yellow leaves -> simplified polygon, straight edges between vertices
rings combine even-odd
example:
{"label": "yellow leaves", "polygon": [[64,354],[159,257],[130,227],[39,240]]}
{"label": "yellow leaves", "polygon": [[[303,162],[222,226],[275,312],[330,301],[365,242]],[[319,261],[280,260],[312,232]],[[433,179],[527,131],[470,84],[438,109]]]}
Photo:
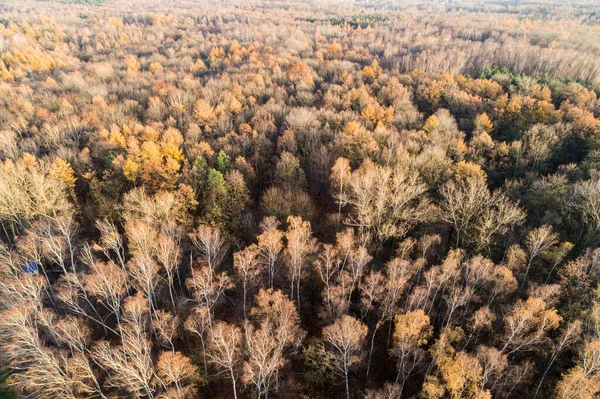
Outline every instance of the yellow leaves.
{"label": "yellow leaves", "polygon": [[433,330],[432,326],[430,324],[430,318],[425,314],[423,310],[419,309],[419,310],[408,312],[405,314],[397,315],[395,319],[394,342],[398,345],[402,343],[416,347],[425,345],[432,334]]}
{"label": "yellow leaves", "polygon": [[430,133],[435,130],[437,129],[440,124],[439,120],[435,115],[431,115],[425,122],[423,126],[423,130],[428,133]]}
{"label": "yellow leaves", "polygon": [[506,107],[507,112],[513,116],[518,116],[520,113],[522,109],[523,105],[523,97],[519,95],[514,95],[516,96],[511,97]]}
{"label": "yellow leaves", "polygon": [[122,33],[119,37],[119,41],[122,43],[130,43],[131,41],[131,37],[127,34],[126,33]]}
{"label": "yellow leaves", "polygon": [[483,369],[477,358],[462,351],[457,352],[452,345],[459,342],[463,337],[461,328],[452,330],[447,328],[442,330],[440,337],[432,346],[430,351],[439,369],[438,376],[432,375],[428,376],[423,387],[424,397],[431,398],[438,398],[447,397],[451,398],[490,399],[490,392],[484,389]]}
{"label": "yellow leaves", "polygon": [[138,71],[139,71],[140,67],[141,67],[139,61],[136,56],[132,55],[127,55],[126,60],[125,58],[125,63],[127,67],[127,72],[130,73],[134,73]]}
{"label": "yellow leaves", "polygon": [[241,49],[242,48],[235,38],[230,45],[229,49],[229,53],[234,55],[238,53]]}
{"label": "yellow leaves", "polygon": [[124,163],[122,168],[124,176],[125,176],[127,180],[134,181],[137,179],[139,166],[136,162],[129,158],[127,158]]}
{"label": "yellow leaves", "polygon": [[334,58],[341,57],[343,54],[343,49],[340,43],[338,42],[328,44],[325,48],[326,53],[327,52],[330,57]]}
{"label": "yellow leaves", "polygon": [[176,159],[172,158],[167,158],[165,162],[164,167],[166,174],[171,176],[174,175],[179,172],[180,166],[180,164]]}
{"label": "yellow leaves", "polygon": [[377,103],[373,102],[365,107],[361,113],[361,117],[366,121],[374,125],[381,123],[387,126],[393,122],[394,111],[392,107],[384,108]]}
{"label": "yellow leaves", "polygon": [[183,137],[181,133],[176,128],[170,128],[163,132],[161,143],[163,155],[167,157],[171,158],[179,162],[184,160],[183,154],[180,148],[179,148],[182,143],[183,145]]}
{"label": "yellow leaves", "polygon": [[470,178],[479,178],[487,180],[487,175],[478,164],[473,163],[465,161],[460,161],[453,166],[453,173],[454,177],[457,181],[461,181]]}
{"label": "yellow leaves", "polygon": [[312,70],[310,67],[302,63],[297,63],[290,66],[287,71],[288,77],[291,82],[302,87],[307,88],[311,87],[313,85]]}
{"label": "yellow leaves", "polygon": [[121,18],[111,17],[109,17],[108,20],[109,24],[117,28],[123,28],[124,26],[123,22]]}
{"label": "yellow leaves", "polygon": [[439,399],[443,397],[445,392],[445,389],[438,378],[430,375],[431,376],[427,376],[426,380],[423,385],[422,396],[429,399]]}
{"label": "yellow leaves", "polygon": [[202,99],[198,99],[195,104],[193,114],[197,122],[205,126],[210,126],[216,119],[216,115],[212,107],[206,100]]}
{"label": "yellow leaves", "polygon": [[202,71],[206,69],[206,66],[204,62],[200,59],[198,59],[195,63],[191,65],[189,70],[190,70],[191,73],[197,73]]}
{"label": "yellow leaves", "polygon": [[6,65],[1,59],[0,61],[0,81],[4,81],[6,82],[13,81],[15,77],[11,74]]}
{"label": "yellow leaves", "polygon": [[61,158],[56,158],[54,162],[50,168],[50,174],[57,178],[65,183],[65,186],[72,190],[74,189],[75,183],[77,179],[74,175],[74,171],[69,163]]}
{"label": "yellow leaves", "polygon": [[363,74],[367,77],[373,80],[376,79],[377,76],[374,70],[369,66],[365,66],[363,69]]}
{"label": "yellow leaves", "polygon": [[361,122],[355,121],[351,121],[346,124],[346,125],[344,129],[344,133],[348,135],[353,136],[357,135],[364,129],[360,123]]}
{"label": "yellow leaves", "polygon": [[110,133],[108,133],[108,142],[112,145],[116,147],[122,148],[126,148],[127,146],[127,141],[125,135],[119,130],[118,126],[114,125],[111,128]]}
{"label": "yellow leaves", "polygon": [[212,63],[220,59],[225,57],[225,52],[223,48],[219,47],[215,47],[211,49],[211,50],[208,57],[211,63]]}
{"label": "yellow leaves", "polygon": [[148,15],[149,22],[150,20],[151,25],[156,26],[162,26],[165,19],[166,16],[163,14],[157,13],[153,13],[153,12]]}
{"label": "yellow leaves", "polygon": [[[222,97],[222,101],[217,107],[214,111],[216,115],[221,116],[219,115],[231,113],[234,114],[238,114],[242,111],[243,105],[238,98],[235,93],[227,91],[223,93]],[[243,99],[243,93],[237,93],[237,95]]]}
{"label": "yellow leaves", "polygon": [[35,167],[37,164],[37,160],[35,156],[35,155],[29,153],[25,153],[21,159],[20,162],[25,168],[29,169]]}
{"label": "yellow leaves", "polygon": [[141,147],[141,159],[144,165],[145,169],[159,169],[162,162],[161,152],[158,144],[154,142],[150,141],[144,141]]}
{"label": "yellow leaves", "polygon": [[184,157],[181,147],[184,140],[180,131],[171,127],[162,132],[153,126],[144,126],[140,124],[136,124],[131,127],[126,125],[121,128],[115,125],[111,126],[110,132],[104,128],[99,131],[98,136],[106,141],[115,149],[123,151],[123,153],[117,154],[113,161],[114,167],[121,169],[124,177],[128,180],[135,181],[139,178],[152,189],[157,187],[172,186],[176,181],[176,177],[180,170]]}
{"label": "yellow leaves", "polygon": [[379,63],[376,59],[369,65],[371,66],[365,66],[363,69],[363,74],[367,77],[372,80],[375,80],[383,71],[383,70],[379,64]]}
{"label": "yellow leaves", "polygon": [[451,393],[451,397],[472,398],[478,397],[483,389],[482,377],[482,368],[477,359],[463,352],[459,352],[452,361],[440,364],[440,370],[445,383],[445,387]]}
{"label": "yellow leaves", "polygon": [[600,380],[597,378],[586,376],[585,372],[582,367],[576,366],[563,375],[561,380],[558,384],[556,390],[556,397],[562,399],[595,399],[598,392],[600,392]]}
{"label": "yellow leaves", "polygon": [[361,113],[361,117],[367,121],[368,122],[375,124],[377,123],[381,116],[381,113],[379,112],[380,108],[376,105],[378,104],[372,105],[370,104],[365,107]]}
{"label": "yellow leaves", "polygon": [[24,50],[15,49],[14,52],[6,51],[0,57],[4,66],[2,69],[0,65],[0,70],[6,69],[6,71],[12,73],[20,69],[28,69],[39,72],[44,72],[52,70],[56,67],[56,62],[49,53],[38,49],[33,46]]}
{"label": "yellow leaves", "polygon": [[159,73],[163,71],[163,66],[158,62],[154,62],[149,65],[149,71],[154,74],[155,74]]}
{"label": "yellow leaves", "polygon": [[482,113],[477,116],[475,120],[475,130],[485,132],[489,134],[493,129],[494,128],[493,124],[490,119],[486,113]]}
{"label": "yellow leaves", "polygon": [[548,307],[542,298],[529,297],[525,302],[518,302],[511,313],[505,318],[505,322],[507,331],[506,347],[513,346],[520,348],[526,345],[532,345],[540,342],[544,337],[546,332],[557,328],[562,320],[556,309]]}
{"label": "yellow leaves", "polygon": [[238,114],[239,113],[242,111],[242,105],[240,101],[236,98],[235,97],[231,97],[229,103],[229,107],[230,111],[234,114]]}

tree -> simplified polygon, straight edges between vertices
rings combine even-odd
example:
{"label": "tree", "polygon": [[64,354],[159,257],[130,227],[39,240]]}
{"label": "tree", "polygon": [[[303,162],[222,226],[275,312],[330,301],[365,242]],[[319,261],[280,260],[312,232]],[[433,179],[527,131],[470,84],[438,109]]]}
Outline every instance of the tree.
{"label": "tree", "polygon": [[209,128],[215,122],[216,118],[213,107],[204,99],[198,99],[195,103],[193,113],[194,117],[199,124],[207,128]]}
{"label": "tree", "polygon": [[42,396],[52,396],[56,395],[67,398],[75,398],[74,383],[61,365],[61,360],[65,358],[65,353],[54,352],[45,347],[38,334],[37,326],[34,322],[29,308],[21,307],[3,311],[0,320],[0,336],[4,342],[3,349],[4,359],[19,368],[22,372],[13,374],[10,378],[13,386],[22,391]]}
{"label": "tree", "polygon": [[346,206],[348,202],[347,193],[347,187],[352,174],[349,162],[347,159],[340,157],[336,161],[332,169],[330,178],[334,192],[333,194],[334,198],[338,205],[338,217],[341,218],[341,214],[342,208]]}
{"label": "tree", "polygon": [[260,257],[268,272],[268,287],[273,289],[274,278],[276,273],[276,268],[280,253],[283,248],[282,240],[284,233],[278,229],[279,224],[275,217],[267,217],[262,221],[261,226],[262,233],[257,237],[258,241],[258,247],[260,251]]}
{"label": "tree", "polygon": [[177,316],[165,311],[159,309],[155,313],[152,319],[152,324],[153,330],[156,335],[158,343],[169,348],[175,353],[175,349],[174,340],[179,336],[181,324],[179,319]]}
{"label": "tree", "polygon": [[120,319],[121,307],[121,303],[126,294],[127,288],[127,273],[112,262],[107,263],[95,262],[92,261],[90,265],[92,272],[86,276],[84,285],[87,292],[96,297],[103,306],[105,306],[110,313],[115,315],[119,329],[121,328]]}
{"label": "tree", "polygon": [[558,243],[558,235],[552,232],[552,226],[545,225],[537,229],[532,230],[527,236],[526,241],[526,245],[529,255],[522,284],[524,286],[527,280],[527,276],[534,261],[537,257],[542,256],[547,252],[551,250],[553,246]]}
{"label": "tree", "polygon": [[279,160],[278,160],[274,174],[274,184],[285,190],[294,191],[304,188],[307,184],[305,174],[301,167],[298,159],[288,152],[283,152]]}
{"label": "tree", "polygon": [[600,381],[597,374],[600,370],[600,341],[594,339],[585,343],[580,354],[581,358],[579,363],[564,373],[555,390],[555,396],[560,399],[591,399],[597,396],[600,391]]}
{"label": "tree", "polygon": [[242,331],[238,327],[222,322],[217,322],[209,332],[209,345],[208,358],[218,369],[229,374],[231,379],[234,396],[237,399],[237,392],[236,385],[238,364],[241,358]]}
{"label": "tree", "polygon": [[586,377],[584,370],[580,366],[576,366],[563,375],[556,388],[555,395],[557,399],[594,399],[600,391],[600,383],[597,378],[592,378]]}
{"label": "tree", "polygon": [[301,217],[294,217],[290,216],[287,221],[288,223],[288,229],[285,235],[287,242],[286,254],[291,270],[291,286],[290,297],[294,298],[294,285],[296,289],[297,306],[300,310],[300,282],[302,278],[303,270],[306,260],[313,251],[317,241],[312,236],[310,222],[303,221]]}
{"label": "tree", "polygon": [[156,368],[156,373],[160,380],[168,389],[164,396],[169,398],[180,399],[187,399],[196,397],[196,390],[194,386],[195,376],[197,371],[196,368],[189,359],[179,352],[171,352],[167,351],[161,353],[158,358]]}
{"label": "tree", "polygon": [[345,380],[346,394],[347,399],[350,399],[349,378],[349,374],[350,370],[356,363],[360,362],[361,356],[360,356],[363,343],[368,331],[368,327],[352,316],[344,315],[331,325],[323,328],[323,339],[330,345],[335,355],[336,371]]}
{"label": "tree", "polygon": [[7,160],[0,165],[1,172],[0,177],[0,220],[7,228],[24,227],[30,222],[43,217],[52,218],[59,215],[67,215],[72,211],[72,207],[68,200],[69,189],[65,182],[50,172],[50,164],[38,160],[33,156],[27,154],[17,161]]}
{"label": "tree", "polygon": [[198,336],[200,340],[202,348],[203,364],[204,368],[203,373],[204,381],[208,381],[207,347],[206,339],[206,335],[210,328],[212,320],[210,310],[205,306],[201,306],[193,309],[191,313],[185,321],[184,324],[184,329]]}
{"label": "tree", "polygon": [[419,348],[427,343],[433,332],[429,317],[425,314],[423,310],[417,310],[396,316],[394,332],[394,345],[391,351],[394,355],[398,357],[396,383],[402,378],[400,392],[402,392],[407,379],[423,357],[423,355]]}
{"label": "tree", "polygon": [[399,384],[387,383],[381,389],[377,390],[367,390],[366,395],[365,393],[364,399],[401,399],[401,388]]}
{"label": "tree", "polygon": [[198,250],[212,273],[221,264],[228,251],[228,246],[221,235],[219,228],[205,225],[200,225],[194,232],[189,235],[195,248]]}
{"label": "tree", "polygon": [[508,316],[505,317],[505,326],[506,332],[503,340],[504,344],[501,351],[510,355],[516,352],[541,343],[547,339],[546,333],[557,328],[562,318],[554,308],[548,308],[547,304],[540,298],[530,297],[524,302],[519,300]]}
{"label": "tree", "polygon": [[[400,258],[394,258],[386,264],[383,277],[383,286],[380,288],[375,287],[376,292],[379,296],[374,299],[379,305],[377,309],[377,320],[372,334],[367,367],[367,375],[369,374],[375,339],[376,334],[381,326],[386,322],[392,320],[398,311],[398,304],[407,287],[409,281],[417,271],[416,264],[412,264],[408,261]],[[390,322],[389,327],[387,343],[388,348],[393,323]],[[363,299],[370,291],[362,291]],[[369,274],[366,279],[372,278]]]}
{"label": "tree", "polygon": [[224,273],[218,274],[211,270],[207,264],[196,268],[192,268],[191,273],[191,277],[186,280],[186,285],[191,292],[194,298],[201,307],[205,307],[209,311],[208,316],[209,326],[213,324],[214,309],[218,301],[226,290],[233,288],[234,285],[229,276]]}
{"label": "tree", "polygon": [[[348,182],[346,196],[338,195],[339,200],[345,200],[346,206],[350,206],[350,214],[346,222],[349,225],[357,227],[371,239],[380,244],[389,238],[394,237],[399,238],[405,235],[410,226],[424,219],[428,203],[424,195],[426,188],[417,174],[400,165],[393,167],[376,165],[368,160],[363,163],[361,167],[353,172]],[[336,172],[331,178],[340,179],[342,175]],[[336,180],[336,185],[341,188],[342,182]]]}
{"label": "tree", "polygon": [[182,233],[176,226],[170,226],[159,233],[154,249],[154,253],[159,264],[164,270],[166,274],[166,280],[169,292],[169,295],[173,309],[176,310],[176,305],[173,292],[173,288],[175,276],[179,276],[179,270],[178,270],[181,259],[181,254],[180,247]]}
{"label": "tree", "polygon": [[93,346],[92,353],[94,360],[104,368],[111,371],[110,376],[106,382],[107,386],[121,389],[134,395],[146,395],[153,399],[156,392],[152,384],[154,366],[151,356],[151,341],[147,338],[145,325],[148,318],[149,308],[144,297],[139,294],[128,299],[125,305],[124,325],[122,331],[122,345],[112,347],[108,341],[102,341]]}
{"label": "tree", "polygon": [[568,324],[563,330],[561,335],[557,341],[553,343],[554,348],[553,352],[541,377],[534,396],[535,399],[541,388],[548,373],[558,358],[560,353],[579,340],[581,332],[581,328],[582,324],[580,320],[576,320]]}
{"label": "tree", "polygon": [[256,278],[260,272],[258,259],[259,253],[259,247],[253,244],[241,251],[234,253],[233,258],[234,268],[238,275],[242,277],[243,293],[243,309],[244,317],[246,317],[247,291],[247,287],[248,283]]}
{"label": "tree", "polygon": [[478,251],[489,247],[493,237],[505,234],[511,226],[521,223],[524,219],[525,215],[521,209],[510,201],[506,195],[498,191],[490,192],[487,187],[486,181],[481,178],[474,177],[456,181],[451,181],[440,188],[441,200],[439,217],[453,227],[456,246],[463,244],[473,245]]}
{"label": "tree", "polygon": [[459,352],[439,364],[441,380],[436,377],[428,376],[424,386],[424,396],[429,397],[443,397],[444,393],[448,392],[448,397],[453,398],[491,399],[491,393],[483,388],[482,373],[482,367],[476,358],[463,352]]}
{"label": "tree", "polygon": [[154,298],[156,286],[159,278],[158,270],[158,266],[152,257],[147,254],[136,254],[128,263],[129,274],[136,288],[146,296],[151,311],[155,310]]}
{"label": "tree", "polygon": [[274,291],[270,290],[260,290],[256,297],[256,305],[251,312],[254,323],[247,321],[244,325],[244,336],[246,359],[243,368],[243,379],[246,384],[254,384],[259,398],[263,395],[267,396],[272,387],[274,377],[277,390],[278,388],[278,372],[286,363],[286,357],[296,352],[305,335],[304,331],[300,328],[299,317],[294,305],[281,291]]}

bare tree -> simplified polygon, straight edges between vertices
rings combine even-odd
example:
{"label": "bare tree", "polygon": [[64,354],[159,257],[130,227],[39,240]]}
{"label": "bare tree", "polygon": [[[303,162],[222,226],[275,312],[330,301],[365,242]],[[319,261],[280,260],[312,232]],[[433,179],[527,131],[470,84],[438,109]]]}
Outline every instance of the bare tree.
{"label": "bare tree", "polygon": [[525,286],[530,269],[534,261],[537,257],[542,256],[558,243],[558,235],[552,232],[552,226],[545,225],[541,227],[533,230],[528,233],[525,244],[528,251],[528,258],[525,271],[521,287]]}
{"label": "bare tree", "polygon": [[161,353],[157,360],[156,369],[156,373],[163,385],[167,387],[167,391],[164,395],[168,398],[179,399],[190,399],[196,397],[197,393],[194,385],[197,369],[188,358],[179,352],[171,352],[167,351]]}
{"label": "bare tree", "polygon": [[105,263],[92,261],[90,267],[91,273],[85,276],[85,290],[100,300],[99,302],[116,317],[117,325],[120,329],[121,325],[120,321],[121,303],[127,291],[127,276],[126,272],[111,261]]}
{"label": "bare tree", "polygon": [[184,323],[185,330],[194,334],[199,337],[201,343],[203,360],[204,372],[203,374],[206,381],[208,381],[207,349],[207,334],[211,326],[211,319],[210,310],[205,306],[201,306],[193,309],[193,310]]}
{"label": "bare tree", "polygon": [[174,340],[179,336],[181,324],[178,317],[166,311],[158,310],[154,314],[152,320],[152,326],[160,344],[170,348],[173,353],[175,352]]}
{"label": "bare tree", "polygon": [[443,199],[441,203],[439,217],[454,228],[456,247],[463,243],[474,245],[478,251],[489,246],[494,236],[505,234],[511,226],[524,221],[525,214],[518,206],[514,204],[502,193],[498,191],[490,192],[484,178],[478,177],[470,177],[457,181],[450,181],[439,189]]}
{"label": "bare tree", "polygon": [[169,226],[160,233],[156,242],[154,249],[154,253],[158,262],[166,272],[166,280],[169,292],[171,303],[174,311],[177,309],[173,293],[173,288],[175,276],[179,275],[178,269],[181,259],[181,252],[180,248],[181,240],[181,232],[176,226]]}
{"label": "bare tree", "polygon": [[279,224],[275,217],[267,217],[262,221],[261,226],[262,233],[257,237],[258,241],[258,245],[260,252],[260,256],[268,271],[268,287],[273,290],[273,283],[276,272],[276,268],[279,257],[283,247],[282,239],[284,235],[284,233],[278,229]]}
{"label": "bare tree", "polygon": [[237,376],[237,370],[241,357],[242,332],[238,327],[222,322],[217,322],[210,331],[209,336],[209,345],[208,358],[219,370],[228,374],[231,379],[234,398],[237,399],[237,390],[236,386]]}
{"label": "bare tree", "polygon": [[291,273],[291,283],[290,298],[294,298],[294,287],[296,290],[297,307],[300,309],[300,283],[302,278],[304,265],[316,246],[317,241],[312,236],[310,222],[303,221],[301,217],[296,217],[290,216],[287,221],[288,223],[288,230],[286,233],[287,244],[286,253],[288,261],[290,265]]}
{"label": "bare tree", "polygon": [[224,241],[218,228],[205,225],[200,225],[194,232],[189,235],[195,248],[199,251],[204,261],[205,261],[212,272],[221,264],[228,251],[228,246]]}
{"label": "bare tree", "polygon": [[[422,220],[426,215],[428,203],[424,195],[426,188],[416,173],[408,170],[403,166],[399,165],[392,167],[376,165],[368,159],[361,167],[353,172],[348,182],[346,195],[338,196],[342,202],[351,207],[349,217],[346,223],[359,228],[372,239],[381,244],[385,240],[392,237],[401,237],[405,235],[411,225]],[[340,173],[332,174],[333,179],[340,179]],[[336,185],[340,186],[341,182],[336,180]]]}
{"label": "bare tree", "polygon": [[243,292],[243,309],[244,317],[246,317],[247,293],[248,283],[256,278],[260,272],[259,263],[258,264],[259,249],[256,245],[252,245],[242,250],[233,254],[234,268],[242,280]]}
{"label": "bare tree", "polygon": [[243,379],[246,384],[254,384],[259,398],[264,395],[266,399],[275,379],[275,390],[278,390],[278,372],[286,363],[286,357],[296,353],[306,333],[299,327],[300,322],[298,314],[294,305],[281,291],[274,291],[270,290],[260,290],[256,297],[256,306],[252,309],[251,314],[254,324],[247,321],[244,325],[244,336],[246,359],[243,368]]}
{"label": "bare tree", "polygon": [[227,290],[233,288],[234,285],[230,278],[225,273],[217,274],[206,264],[197,268],[192,269],[191,277],[186,280],[186,284],[192,293],[195,300],[199,303],[201,307],[206,307],[209,311],[209,324],[212,325],[213,323],[214,308],[223,293]]}
{"label": "bare tree", "polygon": [[326,342],[332,346],[336,361],[337,371],[344,379],[345,383],[347,399],[350,399],[349,378],[349,372],[353,365],[360,362],[362,345],[369,328],[353,317],[348,315],[344,315],[333,324],[323,329],[323,337]]}
{"label": "bare tree", "polygon": [[123,268],[125,268],[125,251],[122,237],[113,223],[107,219],[96,222],[96,226],[101,234],[100,244],[103,252],[110,259],[112,259],[110,250],[116,255],[118,264]]}

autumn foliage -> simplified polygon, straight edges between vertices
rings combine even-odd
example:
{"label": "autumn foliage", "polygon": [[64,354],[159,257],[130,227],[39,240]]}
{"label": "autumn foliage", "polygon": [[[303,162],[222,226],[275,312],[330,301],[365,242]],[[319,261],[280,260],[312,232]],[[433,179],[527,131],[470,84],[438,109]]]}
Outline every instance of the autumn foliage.
{"label": "autumn foliage", "polygon": [[27,0],[0,3],[0,397],[5,389],[22,398],[137,398],[160,399],[222,398],[471,399],[511,398],[594,399],[600,395],[600,11],[595,1],[445,2],[211,1]]}

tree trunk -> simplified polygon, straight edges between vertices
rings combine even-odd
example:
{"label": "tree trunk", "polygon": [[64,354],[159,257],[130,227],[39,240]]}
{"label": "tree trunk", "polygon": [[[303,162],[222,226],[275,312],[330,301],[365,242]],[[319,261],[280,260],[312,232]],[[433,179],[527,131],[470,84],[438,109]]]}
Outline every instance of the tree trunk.
{"label": "tree trunk", "polygon": [[232,386],[233,387],[234,399],[237,399],[237,395],[236,382],[235,376],[232,370],[231,369]]}
{"label": "tree trunk", "polygon": [[345,379],[346,395],[347,399],[350,399],[349,384],[348,378],[348,374],[346,371],[345,375]]}
{"label": "tree trunk", "polygon": [[300,310],[300,277],[299,275],[296,282],[297,300],[297,308],[299,312]]}
{"label": "tree trunk", "polygon": [[374,348],[374,344],[375,336],[380,324],[379,320],[376,325],[372,335],[370,349],[369,353],[367,369],[366,373],[366,377],[370,376],[369,375],[372,356]]}
{"label": "tree trunk", "polygon": [[244,319],[246,319],[246,314],[247,316],[246,309],[247,292],[246,283],[246,279],[244,276],[243,285],[243,311]]}

